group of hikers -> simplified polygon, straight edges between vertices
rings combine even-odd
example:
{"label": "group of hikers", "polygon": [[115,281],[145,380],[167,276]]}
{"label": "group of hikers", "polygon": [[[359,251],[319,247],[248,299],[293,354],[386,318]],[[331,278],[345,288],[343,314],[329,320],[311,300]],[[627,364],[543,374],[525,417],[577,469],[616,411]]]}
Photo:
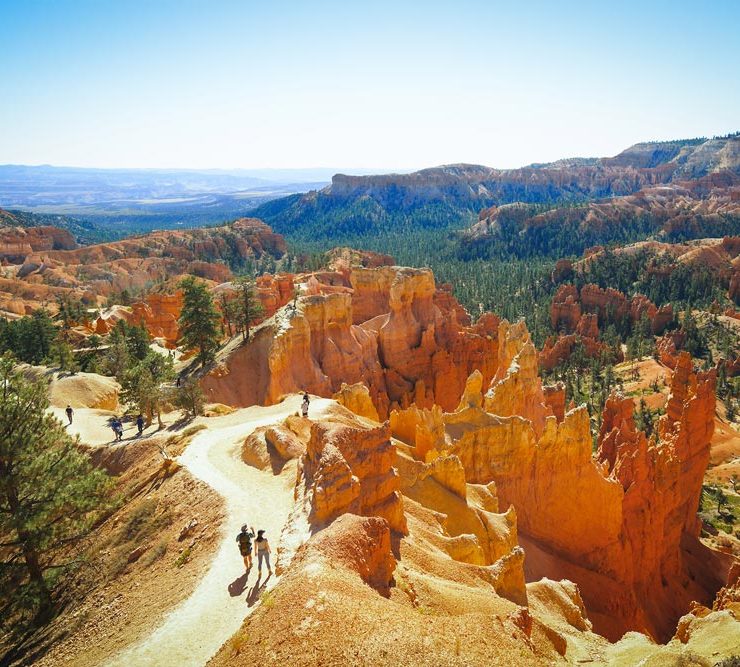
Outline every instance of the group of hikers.
{"label": "group of hikers", "polygon": [[[109,420],[109,425],[114,434],[114,440],[117,442],[123,440],[123,423],[120,417],[116,416]],[[143,414],[139,413],[135,421],[136,427],[137,425],[138,436],[142,436],[145,426],[145,420]],[[69,425],[73,424],[74,411],[72,407],[68,404],[65,410]]]}
{"label": "group of hikers", "polygon": [[261,578],[262,568],[263,560],[267,567],[269,575],[272,575],[270,560],[271,549],[268,540],[264,535],[266,531],[261,529],[256,532],[256,540],[254,528],[245,524],[237,535],[236,539],[247,573],[251,570],[253,552],[258,557],[258,578]]}
{"label": "group of hikers", "polygon": [[[114,433],[115,441],[122,441],[123,437],[123,425],[122,420],[118,417],[114,417],[109,423]],[[138,436],[142,436],[145,426],[145,421],[143,415],[139,413],[135,421],[137,428]]]}
{"label": "group of hikers", "polygon": [[[266,531],[261,529],[255,533],[254,529],[244,524],[236,538],[247,573],[252,569],[252,555],[256,554],[258,561],[258,576],[261,577],[263,560],[267,567],[269,575],[272,575],[270,560],[271,549],[268,540],[264,535]],[[115,416],[109,422],[117,442],[123,440],[123,423],[119,417]],[[301,413],[304,418],[308,418],[308,413],[310,401],[309,394],[305,392],[302,399]],[[139,436],[143,433],[145,422],[141,413],[135,418]],[[73,422],[74,410],[69,404],[65,410],[70,426]]]}

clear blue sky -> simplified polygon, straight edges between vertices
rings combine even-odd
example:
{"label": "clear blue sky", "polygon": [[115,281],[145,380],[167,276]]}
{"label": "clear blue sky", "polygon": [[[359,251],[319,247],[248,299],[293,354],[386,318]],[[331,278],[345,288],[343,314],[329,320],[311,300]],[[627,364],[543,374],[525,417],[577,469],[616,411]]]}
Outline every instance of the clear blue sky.
{"label": "clear blue sky", "polygon": [[459,161],[507,167],[577,155],[612,155],[635,141],[721,134],[740,129],[740,1],[654,2],[529,2],[465,1],[388,2],[176,1],[0,1],[0,162],[111,167],[344,167],[415,168]]}

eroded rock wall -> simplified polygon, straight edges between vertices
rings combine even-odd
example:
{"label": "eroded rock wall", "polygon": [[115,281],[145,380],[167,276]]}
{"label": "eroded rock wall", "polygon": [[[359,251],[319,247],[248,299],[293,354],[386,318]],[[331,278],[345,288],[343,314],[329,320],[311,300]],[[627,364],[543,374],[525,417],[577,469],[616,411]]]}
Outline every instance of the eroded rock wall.
{"label": "eroded rock wall", "polygon": [[214,372],[202,382],[212,400],[237,405],[268,404],[276,402],[285,394],[303,390],[329,397],[340,390],[343,384],[365,383],[381,420],[385,419],[394,407],[406,407],[413,403],[430,409],[435,403],[450,411],[456,406],[470,373],[478,368],[487,384],[498,368],[498,319],[491,315],[483,317],[473,326],[460,325],[459,306],[447,291],[439,298],[431,271],[386,266],[374,269],[354,268],[348,277],[352,290],[338,290],[338,286],[317,282],[315,293],[299,298],[295,312],[290,305],[256,331],[248,343],[230,348]]}

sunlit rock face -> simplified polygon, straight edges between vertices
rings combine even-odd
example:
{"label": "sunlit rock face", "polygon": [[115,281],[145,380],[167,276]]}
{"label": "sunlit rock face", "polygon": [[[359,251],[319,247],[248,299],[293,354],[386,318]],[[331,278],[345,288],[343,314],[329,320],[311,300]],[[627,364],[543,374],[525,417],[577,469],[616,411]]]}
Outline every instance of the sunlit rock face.
{"label": "sunlit rock face", "polygon": [[486,384],[491,380],[498,365],[498,319],[490,315],[482,317],[475,325],[468,325],[467,317],[448,291],[436,289],[432,271],[384,266],[377,268],[353,268],[347,273],[348,290],[337,284],[335,277],[315,275],[306,296],[299,297],[295,311],[289,306],[255,332],[251,341],[233,350],[203,383],[213,400],[239,405],[274,403],[287,393],[304,390],[319,395],[330,396],[340,391],[342,384],[364,383],[380,418],[387,418],[393,407],[406,407],[411,404],[431,408],[435,403],[448,410],[455,409],[471,371],[480,370]]}
{"label": "sunlit rock face", "polygon": [[480,375],[475,373],[468,382],[457,410],[451,413],[414,407],[393,412],[390,423],[394,436],[409,444],[418,458],[429,461],[451,456],[460,461],[468,484],[495,484],[497,500],[502,508],[516,508],[519,538],[526,551],[525,570],[530,581],[545,576],[577,582],[596,630],[616,640],[627,630],[641,630],[662,641],[671,638],[678,620],[695,598],[708,605],[723,582],[727,563],[699,543],[696,512],[713,429],[714,375],[692,372],[689,355],[681,355],[673,379],[667,413],[658,423],[659,440],[650,440],[634,426],[632,399],[614,395],[607,399],[595,456],[587,411],[584,406],[565,413],[563,388],[544,389],[537,383],[536,358],[532,361],[528,335],[520,325],[500,325],[498,358],[502,361],[484,395]]}

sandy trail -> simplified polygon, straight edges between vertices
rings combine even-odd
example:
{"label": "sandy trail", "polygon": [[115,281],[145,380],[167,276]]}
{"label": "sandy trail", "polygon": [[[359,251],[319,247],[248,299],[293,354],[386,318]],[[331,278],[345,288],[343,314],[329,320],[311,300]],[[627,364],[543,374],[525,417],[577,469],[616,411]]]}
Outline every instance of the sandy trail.
{"label": "sandy trail", "polygon": [[[107,664],[119,666],[204,665],[239,628],[263,592],[273,587],[279,579],[274,575],[266,580],[266,570],[258,583],[256,563],[247,578],[235,540],[239,527],[246,522],[258,529],[265,529],[271,546],[273,569],[281,531],[292,508],[296,462],[286,465],[279,476],[244,465],[240,457],[241,442],[256,428],[276,422],[299,410],[300,396],[294,396],[275,406],[247,408],[223,417],[198,420],[209,427],[196,435],[179,460],[193,475],[208,484],[225,499],[227,516],[222,526],[222,543],[208,571],[192,595],[171,612],[153,633],[120,654]],[[332,401],[314,398],[311,403],[311,417],[320,416]]]}
{"label": "sandy trail", "polygon": [[[74,408],[73,423],[69,424],[64,408],[58,407],[52,407],[48,410],[59,419],[71,436],[79,435],[81,442],[89,446],[111,446],[116,445],[113,432],[109,425],[109,420],[118,414],[107,410],[88,408]],[[128,420],[123,422],[124,432],[124,440],[118,444],[123,445],[137,439],[138,435],[137,427],[133,421]],[[158,433],[156,418],[152,425],[144,430],[143,437],[149,437]],[[164,431],[160,433],[168,433]]]}

